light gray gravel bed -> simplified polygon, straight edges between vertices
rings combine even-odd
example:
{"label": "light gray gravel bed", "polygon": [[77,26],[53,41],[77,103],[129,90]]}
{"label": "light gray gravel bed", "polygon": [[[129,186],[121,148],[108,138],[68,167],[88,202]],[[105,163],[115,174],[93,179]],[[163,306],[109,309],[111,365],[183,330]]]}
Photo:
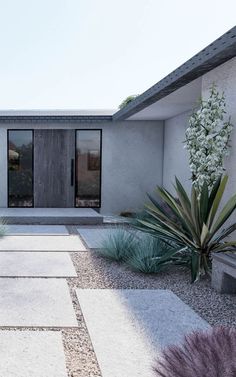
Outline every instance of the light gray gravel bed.
{"label": "light gray gravel bed", "polygon": [[64,346],[65,348],[67,365],[70,377],[101,377],[95,354],[86,327],[75,292],[75,288],[87,288],[96,289],[101,288],[122,289],[170,289],[181,299],[199,314],[211,325],[225,325],[236,326],[236,296],[223,294],[221,295],[211,289],[209,278],[204,279],[197,283],[193,284],[190,283],[190,274],[187,269],[174,267],[157,275],[146,275],[134,272],[122,264],[104,259],[94,251],[82,253],[70,253],[73,262],[79,277],[67,279],[70,289],[74,307],[79,325],[78,330],[67,330],[63,331]]}
{"label": "light gray gravel bed", "polygon": [[[125,289],[170,289],[181,299],[205,319],[211,325],[218,325],[222,324],[227,325],[236,326],[236,295],[221,295],[211,289],[210,283],[210,279],[205,279],[195,284],[190,284],[190,275],[188,270],[181,268],[173,268],[161,273],[157,275],[146,275],[132,271],[122,264],[109,261],[101,257],[96,252],[90,251],[85,252],[74,252],[70,254],[79,277],[67,279],[78,323],[78,328],[70,329],[57,329],[31,328],[30,331],[46,331],[50,330],[62,332],[63,341],[66,359],[68,373],[68,377],[102,377],[88,332],[81,311],[75,292],[75,288],[87,288],[96,289],[100,288]],[[8,330],[15,330],[13,327]],[[72,229],[70,233],[74,233]],[[22,327],[21,331],[25,331]]]}
{"label": "light gray gravel bed", "polygon": [[100,288],[127,289],[131,288],[136,289],[170,289],[182,299],[185,303],[189,305],[207,321],[212,325],[229,325],[236,326],[236,295],[219,294],[211,288],[210,279],[206,278],[194,284],[190,284],[190,274],[188,269],[172,267],[172,268],[156,275],[146,275],[132,271],[122,264],[109,261],[101,257],[94,252],[86,253],[70,253],[79,278],[69,278],[68,280],[71,288]]}

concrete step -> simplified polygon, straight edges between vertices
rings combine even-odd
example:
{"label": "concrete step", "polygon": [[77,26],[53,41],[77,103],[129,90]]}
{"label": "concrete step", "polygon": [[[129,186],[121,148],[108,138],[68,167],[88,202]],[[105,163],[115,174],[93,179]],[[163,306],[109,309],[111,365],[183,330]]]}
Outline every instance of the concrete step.
{"label": "concrete step", "polygon": [[103,216],[94,210],[90,208],[0,208],[0,217],[8,224],[24,225],[25,224],[54,225],[97,225],[103,223]]}

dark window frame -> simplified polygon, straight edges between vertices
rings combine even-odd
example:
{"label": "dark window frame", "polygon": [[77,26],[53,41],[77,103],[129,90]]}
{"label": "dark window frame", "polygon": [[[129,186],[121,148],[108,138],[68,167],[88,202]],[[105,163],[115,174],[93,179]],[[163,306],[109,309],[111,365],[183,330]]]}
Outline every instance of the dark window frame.
{"label": "dark window frame", "polygon": [[[34,208],[34,129],[27,129],[29,128],[22,129],[14,128],[12,129],[7,129],[7,207],[10,208]],[[32,173],[32,206],[10,206],[9,203],[9,160],[9,133],[13,131],[31,131],[32,133],[32,167],[31,165]]]}
{"label": "dark window frame", "polygon": [[[99,128],[100,129],[94,128],[85,128],[81,129],[75,129],[75,174],[75,188],[74,203],[74,207],[77,208],[89,208],[100,209],[102,204],[101,196],[102,196],[101,192],[102,186],[102,144],[103,134],[103,130]],[[100,151],[100,164],[99,183],[99,205],[95,207],[89,206],[76,206],[76,202],[77,186],[77,178],[76,174],[77,168],[76,164],[77,162],[76,156],[77,158],[77,132],[79,132],[80,131],[99,131],[100,133],[100,145],[99,143]]]}

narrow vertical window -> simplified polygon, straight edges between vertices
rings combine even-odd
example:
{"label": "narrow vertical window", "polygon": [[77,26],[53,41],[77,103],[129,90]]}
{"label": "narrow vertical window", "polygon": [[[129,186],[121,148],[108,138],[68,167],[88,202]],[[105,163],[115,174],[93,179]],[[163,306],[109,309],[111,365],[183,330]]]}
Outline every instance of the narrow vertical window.
{"label": "narrow vertical window", "polygon": [[33,130],[9,130],[8,133],[8,207],[33,207]]}
{"label": "narrow vertical window", "polygon": [[88,207],[99,208],[101,204],[101,134],[101,130],[77,130],[76,133],[76,196],[75,194],[76,204],[75,202],[76,207]]}

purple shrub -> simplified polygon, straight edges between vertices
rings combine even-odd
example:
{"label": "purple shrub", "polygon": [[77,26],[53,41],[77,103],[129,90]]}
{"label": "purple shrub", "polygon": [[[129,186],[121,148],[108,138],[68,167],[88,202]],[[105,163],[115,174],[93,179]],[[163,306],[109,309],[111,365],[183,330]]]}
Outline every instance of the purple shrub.
{"label": "purple shrub", "polygon": [[154,372],[157,377],[236,377],[236,328],[218,327],[206,332],[195,332],[185,337],[183,344],[180,346],[171,346],[164,350],[161,360],[157,361],[154,367]]}

